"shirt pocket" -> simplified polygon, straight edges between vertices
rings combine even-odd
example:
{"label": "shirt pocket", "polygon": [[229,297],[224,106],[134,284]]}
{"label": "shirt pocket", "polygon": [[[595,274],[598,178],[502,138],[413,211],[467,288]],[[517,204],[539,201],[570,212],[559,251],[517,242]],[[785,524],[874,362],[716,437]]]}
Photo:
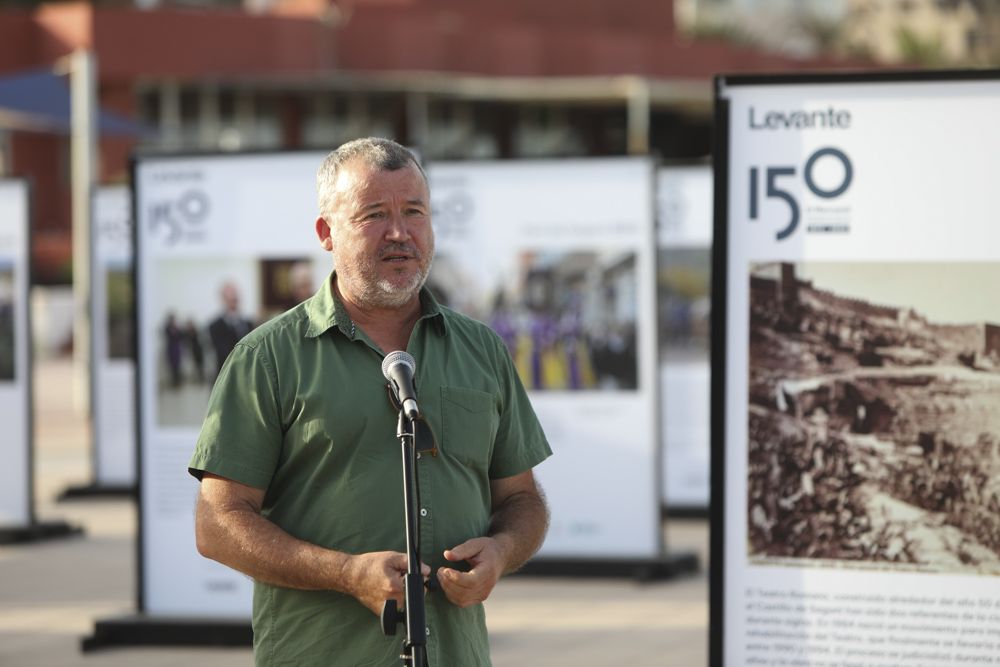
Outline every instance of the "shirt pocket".
{"label": "shirt pocket", "polygon": [[442,421],[441,448],[444,454],[456,458],[465,465],[487,472],[492,456],[493,445],[499,425],[495,399],[492,394],[474,389],[446,386],[441,388],[442,396]]}

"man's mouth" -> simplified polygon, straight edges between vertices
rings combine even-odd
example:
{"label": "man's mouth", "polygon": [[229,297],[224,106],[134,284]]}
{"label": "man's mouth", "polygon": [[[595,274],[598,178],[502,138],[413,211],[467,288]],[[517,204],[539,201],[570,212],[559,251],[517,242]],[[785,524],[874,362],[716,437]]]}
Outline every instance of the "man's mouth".
{"label": "man's mouth", "polygon": [[404,250],[393,249],[381,252],[380,258],[382,261],[395,263],[404,262],[416,258],[415,253]]}

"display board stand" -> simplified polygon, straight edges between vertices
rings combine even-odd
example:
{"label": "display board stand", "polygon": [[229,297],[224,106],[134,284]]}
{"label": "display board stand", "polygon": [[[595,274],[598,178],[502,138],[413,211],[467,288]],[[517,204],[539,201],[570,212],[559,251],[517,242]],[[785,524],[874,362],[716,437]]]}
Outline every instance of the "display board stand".
{"label": "display board stand", "polygon": [[249,622],[243,619],[187,618],[172,619],[135,614],[109,619],[103,619],[96,622],[93,634],[81,640],[81,651],[88,652],[114,646],[188,646],[211,647],[240,647],[252,645],[252,630]]}
{"label": "display board stand", "polygon": [[662,509],[662,515],[665,519],[679,519],[683,520],[696,519],[707,519],[711,516],[709,508],[701,505],[665,505]]}
{"label": "display board stand", "polygon": [[514,575],[524,576],[619,578],[632,579],[638,582],[645,582],[667,580],[681,576],[696,573],[701,568],[696,552],[677,551],[668,553],[658,558],[605,560],[579,559],[541,558],[529,562]]}
{"label": "display board stand", "polygon": [[934,71],[716,77],[715,220],[713,279],[709,664],[713,667],[759,664],[959,665],[995,663],[1000,586],[1000,416],[1000,305],[995,287],[1000,280],[1000,229],[996,225],[997,195],[992,176],[1000,169],[1000,139],[994,120],[1000,113],[1000,70]]}
{"label": "display board stand", "polygon": [[92,446],[90,454],[92,480],[88,483],[67,488],[59,497],[59,501],[100,497],[136,497],[134,390],[135,343],[132,322],[133,299],[131,198],[127,185],[111,185],[98,188],[93,195],[93,215],[91,253],[91,353],[90,376],[92,417],[88,435]]}
{"label": "display board stand", "polygon": [[79,534],[83,530],[61,521],[37,521],[34,509],[34,428],[32,354],[30,339],[29,278],[31,273],[29,245],[30,229],[30,186],[23,180],[0,179],[0,415],[4,424],[5,436],[2,446],[6,462],[4,471],[0,478],[0,544],[18,544]]}
{"label": "display board stand", "polygon": [[710,395],[710,322],[712,218],[712,175],[710,165],[704,162],[674,162],[658,167],[656,177],[656,222],[657,226],[656,281],[660,401],[661,492],[662,518],[707,518],[709,509]]}
{"label": "display board stand", "polygon": [[34,522],[26,526],[9,528],[0,528],[0,544],[18,544],[80,535],[84,532],[82,528],[63,521],[48,521],[46,522]]}
{"label": "display board stand", "polygon": [[[239,289],[243,313],[265,319],[291,306],[281,298],[300,298],[274,290],[275,281],[283,278],[270,272],[308,267],[315,285],[330,271],[315,245],[309,222],[315,218],[314,173],[326,153],[306,151],[255,154],[140,155],[132,161],[131,219],[135,226],[129,257],[137,299],[132,318],[137,340],[134,382],[137,479],[135,491],[139,509],[139,538],[137,542],[137,613],[96,620],[92,634],[81,639],[81,649],[86,652],[117,646],[252,646],[250,583],[243,575],[199,556],[194,548],[193,511],[194,493],[177,508],[185,488],[198,488],[194,478],[154,475],[158,467],[183,470],[196,438],[208,389],[215,378],[217,353],[206,329],[219,304],[219,285],[226,279]],[[254,235],[241,236],[241,243],[216,249],[209,243],[208,260],[202,260],[203,231],[220,225],[214,217],[245,205],[247,193],[253,193],[253,221],[273,235],[262,243],[268,254],[258,259],[259,247],[242,248]],[[157,346],[164,335],[164,315],[169,307],[177,310],[179,326],[193,318],[205,353],[204,364],[193,356],[190,333],[184,339],[184,359],[177,383],[160,360]],[[289,234],[271,223],[283,218],[303,222],[299,233]],[[168,281],[152,274],[160,260],[180,273]],[[192,270],[201,276],[178,292],[168,287],[188,279]],[[258,185],[244,190],[250,180]],[[273,202],[271,209],[259,202]]]}
{"label": "display board stand", "polygon": [[[562,453],[540,478],[552,507],[553,525],[547,544],[522,570],[523,575],[619,577],[650,581],[697,571],[697,556],[665,549],[659,510],[655,390],[650,364],[654,351],[654,297],[652,292],[653,166],[649,161],[610,160],[569,163],[434,167],[429,168],[437,237],[441,246],[432,275],[447,281],[451,271],[495,278],[461,263],[465,241],[480,249],[479,235],[497,227],[490,219],[468,216],[474,209],[510,219],[492,197],[509,201],[491,170],[501,169],[505,187],[520,191],[525,185],[559,211],[560,230],[534,223],[552,217],[540,211],[517,211],[519,223],[510,233],[512,243],[533,230],[529,245],[512,245],[504,262],[523,279],[521,296],[554,297],[542,287],[558,287],[566,299],[536,304],[538,313],[565,305],[594,320],[593,335],[614,327],[617,338],[594,350],[600,357],[587,378],[571,378],[569,369],[531,397],[548,432],[561,432]],[[257,154],[142,156],[133,164],[137,357],[136,375],[139,478],[138,603],[135,615],[100,620],[83,644],[85,651],[118,644],[230,645],[250,642],[250,582],[242,575],[197,555],[192,518],[198,483],[172,472],[183,469],[194,447],[203,413],[206,384],[195,376],[193,357],[184,349],[179,365],[169,357],[174,316],[179,325],[191,320],[202,332],[215,315],[224,281],[239,287],[241,312],[269,318],[275,273],[293,263],[312,267],[314,282],[328,275],[328,258],[315,251],[308,222],[294,236],[274,220],[309,221],[315,218],[313,183],[322,154]],[[606,189],[607,171],[616,180],[611,189],[579,205],[581,213],[561,211],[566,195],[550,192],[549,169],[567,193],[581,191],[580,176]],[[611,413],[630,427],[642,423],[641,433],[622,441],[621,428],[603,417]],[[595,499],[580,462],[606,484]],[[227,214],[241,216],[241,235],[231,235]],[[629,202],[628,211],[596,207],[608,200]],[[614,465],[604,463],[611,440]],[[487,297],[492,284],[475,294]],[[578,230],[582,213],[589,224]]]}
{"label": "display board stand", "polygon": [[97,497],[121,497],[134,498],[136,494],[136,489],[135,485],[115,485],[101,484],[94,482],[89,484],[76,486],[67,487],[58,497],[58,501],[67,501],[85,499],[89,499]]}

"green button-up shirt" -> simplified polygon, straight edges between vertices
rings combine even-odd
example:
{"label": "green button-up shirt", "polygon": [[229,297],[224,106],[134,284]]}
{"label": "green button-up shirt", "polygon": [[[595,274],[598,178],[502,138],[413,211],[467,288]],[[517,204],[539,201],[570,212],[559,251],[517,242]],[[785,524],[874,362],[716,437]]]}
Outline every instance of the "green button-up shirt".
{"label": "green button-up shirt", "polygon": [[[327,281],[314,297],[254,330],[235,347],[217,379],[190,469],[198,478],[204,470],[266,491],[261,513],[296,538],[352,554],[386,550],[405,552],[401,449],[396,433],[398,412],[389,401],[381,368],[383,353],[351,320]],[[420,498],[420,557],[434,569],[445,564],[442,551],[487,532],[491,502],[489,481],[528,471],[552,453],[504,345],[490,328],[438,304],[426,289],[421,294],[422,313],[406,349],[416,360],[415,384],[422,414],[436,435],[438,456],[422,455],[416,466]],[[404,626],[395,637],[384,637],[376,615],[350,596],[330,591],[301,591],[255,582],[253,608],[254,650],[256,665],[386,667],[398,665]],[[459,609],[439,591],[426,594],[427,652],[430,667],[471,667],[491,665],[483,605]]]}

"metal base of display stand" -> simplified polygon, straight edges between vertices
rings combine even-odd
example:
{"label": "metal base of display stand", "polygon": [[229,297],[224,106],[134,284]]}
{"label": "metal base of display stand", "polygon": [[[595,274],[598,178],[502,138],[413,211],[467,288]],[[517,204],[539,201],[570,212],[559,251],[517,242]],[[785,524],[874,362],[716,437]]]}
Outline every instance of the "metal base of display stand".
{"label": "metal base of display stand", "polygon": [[669,579],[682,575],[694,573],[699,570],[699,561],[696,553],[669,553],[659,558],[637,559],[605,559],[561,558],[539,557],[528,562],[515,574],[531,576],[548,576],[629,578],[644,582]]}
{"label": "metal base of display stand", "polygon": [[[155,617],[139,614],[97,621],[92,635],[81,640],[81,649],[85,652],[116,646],[183,646],[252,647],[252,630],[249,621],[237,620]],[[663,580],[699,571],[699,560],[694,553],[671,553],[660,558],[640,559],[612,559],[600,560],[577,558],[538,558],[530,561],[515,574],[519,576],[628,578],[643,582]]]}
{"label": "metal base of display stand", "polygon": [[153,617],[140,614],[96,621],[92,635],[81,640],[81,650],[85,652],[113,646],[188,646],[211,647],[252,647],[253,636],[249,620],[222,620],[214,618],[175,618]]}
{"label": "metal base of display stand", "polygon": [[61,521],[53,522],[36,522],[23,527],[0,528],[0,544],[14,544],[79,535],[84,531],[81,527],[73,526]]}
{"label": "metal base of display stand", "polygon": [[71,487],[67,488],[56,498],[60,502],[67,500],[85,499],[99,497],[136,497],[137,492],[137,488],[134,484],[130,485],[100,484],[95,482],[88,485]]}
{"label": "metal base of display stand", "polygon": [[664,520],[669,519],[708,519],[710,516],[710,507],[703,505],[663,505],[661,508],[661,516]]}

